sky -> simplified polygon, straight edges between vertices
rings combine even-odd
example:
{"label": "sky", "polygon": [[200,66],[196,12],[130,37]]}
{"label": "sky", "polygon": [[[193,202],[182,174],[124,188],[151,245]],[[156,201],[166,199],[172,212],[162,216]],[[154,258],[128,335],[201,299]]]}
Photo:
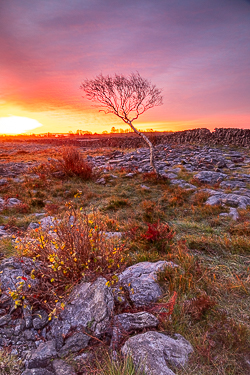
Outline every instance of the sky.
{"label": "sky", "polygon": [[128,75],[135,71],[163,90],[163,105],[149,110],[135,121],[134,125],[143,130],[152,128],[159,131],[180,130],[204,127],[212,130],[216,127],[227,127],[250,128],[250,0],[125,0],[40,0],[0,0],[0,133],[28,131],[34,133],[56,132],[57,133],[74,132],[79,129],[94,132],[110,131],[111,127],[127,129],[126,125],[113,115],[104,114],[83,96],[80,86],[84,79],[92,79],[101,73],[105,75],[121,74]]}

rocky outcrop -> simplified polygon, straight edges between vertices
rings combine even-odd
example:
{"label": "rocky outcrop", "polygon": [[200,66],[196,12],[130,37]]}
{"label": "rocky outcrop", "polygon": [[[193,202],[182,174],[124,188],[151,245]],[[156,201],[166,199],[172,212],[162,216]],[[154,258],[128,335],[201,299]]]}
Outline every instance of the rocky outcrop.
{"label": "rocky outcrop", "polygon": [[174,373],[169,366],[173,367],[184,367],[188,360],[188,356],[193,352],[193,349],[189,342],[180,335],[175,335],[174,338],[158,332],[150,332],[150,331],[143,334],[139,334],[128,339],[122,348],[122,353],[126,355],[131,355],[135,363],[145,370],[146,375],[174,375]]}
{"label": "rocky outcrop", "polygon": [[[70,375],[75,374],[74,370],[61,359],[70,354],[75,356],[81,350],[88,346],[92,337],[100,338],[104,336],[111,337],[111,349],[117,350],[122,341],[131,334],[149,328],[157,328],[159,321],[155,316],[145,311],[134,313],[123,313],[114,316],[114,299],[118,297],[116,289],[112,290],[105,278],[101,277],[92,283],[83,281],[75,287],[65,302],[65,306],[58,317],[49,322],[47,312],[41,309],[33,312],[29,302],[25,301],[20,317],[15,319],[12,314],[15,310],[12,306],[7,291],[15,291],[21,278],[27,278],[30,283],[34,280],[29,276],[34,267],[38,267],[40,263],[23,257],[22,259],[10,258],[3,261],[0,265],[2,285],[2,296],[0,302],[0,347],[9,346],[25,361],[26,369],[22,375]],[[159,261],[154,263],[148,262],[142,262],[128,268],[118,276],[118,286],[122,286],[128,298],[125,302],[138,307],[147,306],[156,301],[163,295],[157,280],[157,274],[169,267],[178,267],[171,262]],[[150,332],[154,335],[158,332]]]}
{"label": "rocky outcrop", "polygon": [[194,178],[201,183],[205,184],[214,185],[219,183],[228,176],[226,174],[218,172],[210,171],[202,171],[195,175],[194,174]]}
{"label": "rocky outcrop", "polygon": [[51,329],[50,335],[57,340],[57,347],[59,350],[63,343],[63,338],[71,331],[89,331],[98,337],[105,333],[107,329],[113,312],[114,304],[114,298],[110,287],[107,286],[107,280],[104,278],[99,278],[93,283],[82,282],[74,289],[70,296],[68,301],[65,306],[64,310],[60,314],[59,319],[54,319],[50,325]]}

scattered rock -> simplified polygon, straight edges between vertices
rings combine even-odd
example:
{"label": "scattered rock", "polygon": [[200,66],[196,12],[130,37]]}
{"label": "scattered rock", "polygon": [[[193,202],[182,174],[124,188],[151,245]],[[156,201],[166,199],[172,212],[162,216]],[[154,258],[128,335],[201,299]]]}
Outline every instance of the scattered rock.
{"label": "scattered rock", "polygon": [[118,286],[114,291],[117,299],[121,293],[119,293],[119,288],[120,286],[128,293],[130,301],[137,307],[147,305],[151,303],[156,302],[162,295],[162,291],[157,281],[157,273],[163,270],[168,267],[177,267],[174,263],[170,262],[163,261],[159,261],[155,263],[147,262],[142,262],[129,267],[123,272],[119,275],[119,279]]}
{"label": "scattered rock", "polygon": [[60,359],[55,359],[52,363],[53,370],[55,371],[55,375],[76,375],[76,374],[72,366],[69,365],[64,361]]}
{"label": "scattered rock", "polygon": [[194,176],[195,179],[204,184],[213,185],[214,185],[220,182],[227,177],[227,175],[219,172],[207,171],[202,171],[200,172]]}
{"label": "scattered rock", "polygon": [[221,213],[220,216],[227,217],[229,216],[233,219],[231,220],[237,221],[239,219],[239,215],[237,209],[233,207],[230,207],[230,209],[229,213]]}
{"label": "scattered rock", "polygon": [[51,216],[47,216],[41,219],[39,225],[40,223],[40,227],[44,230],[49,229],[54,227],[57,222],[55,217]]}
{"label": "scattered rock", "polygon": [[59,351],[59,355],[62,356],[68,355],[69,353],[73,353],[78,352],[78,351],[87,347],[90,339],[90,337],[85,334],[84,334],[81,332],[77,332],[72,336],[66,339],[65,344]]}
{"label": "scattered rock", "polygon": [[122,348],[122,353],[125,355],[131,355],[136,364],[140,365],[141,367],[145,369],[146,374],[151,375],[174,375],[174,372],[168,366],[179,366],[183,367],[188,361],[188,357],[193,351],[191,344],[180,335],[175,335],[175,339],[158,332],[152,332],[150,331],[145,333],[134,336],[128,339]]}
{"label": "scattered rock", "polygon": [[150,187],[147,186],[142,184],[141,187],[142,189],[146,190],[150,190]]}
{"label": "scattered rock", "polygon": [[97,336],[99,336],[107,330],[113,311],[114,303],[114,298],[112,294],[111,288],[107,286],[107,280],[103,278],[99,278],[93,283],[88,283],[84,281],[77,286],[75,288],[69,297],[68,301],[64,309],[60,314],[60,319],[54,320],[51,323],[51,335],[60,341],[63,335],[67,335],[73,329],[77,331],[84,330],[84,331],[88,330]]}
{"label": "scattered rock", "polygon": [[157,327],[159,323],[158,319],[153,315],[147,312],[143,312],[133,313],[126,313],[120,314],[115,316],[113,322],[113,329],[112,340],[111,345],[112,349],[116,349],[123,337],[128,334],[128,332],[140,329],[147,328]]}
{"label": "scattered rock", "polygon": [[28,227],[27,230],[31,230],[39,228],[41,226],[39,224],[35,222],[31,222]]}
{"label": "scattered rock", "polygon": [[34,351],[33,351],[30,359],[29,360],[27,365],[28,369],[37,368],[46,368],[50,363],[52,359],[56,358],[57,354],[57,353],[54,340],[53,340],[42,343],[41,343],[38,348]]}
{"label": "scattered rock", "polygon": [[21,374],[24,375],[55,375],[54,372],[52,372],[44,368],[35,368],[31,369],[27,369]]}
{"label": "scattered rock", "polygon": [[216,192],[216,193],[207,199],[206,204],[207,205],[212,205],[210,206],[222,204],[227,204],[227,205],[241,208],[246,209],[246,207],[250,205],[250,197],[242,195],[232,194],[228,194]]}
{"label": "scattered rock", "polygon": [[95,183],[97,184],[104,185],[106,184],[106,182],[105,178],[101,178],[97,180],[96,181]]}
{"label": "scattered rock", "polygon": [[0,186],[3,186],[8,184],[8,180],[4,178],[3,178],[1,179],[0,180]]}
{"label": "scattered rock", "polygon": [[122,232],[104,232],[106,238],[121,238],[123,234]]}
{"label": "scattered rock", "polygon": [[41,329],[48,323],[48,315],[46,311],[44,310],[39,310],[35,312],[33,320],[33,326],[36,330]]}

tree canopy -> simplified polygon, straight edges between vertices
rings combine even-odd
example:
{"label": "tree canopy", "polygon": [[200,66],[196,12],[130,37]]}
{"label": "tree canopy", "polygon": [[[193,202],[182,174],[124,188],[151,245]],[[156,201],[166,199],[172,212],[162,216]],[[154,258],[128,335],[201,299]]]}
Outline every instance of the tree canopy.
{"label": "tree canopy", "polygon": [[84,91],[88,99],[99,102],[100,106],[105,113],[112,113],[119,117],[128,124],[132,123],[136,119],[147,110],[156,106],[162,105],[162,100],[163,98],[161,94],[162,90],[157,88],[156,86],[152,84],[146,79],[142,78],[138,72],[137,73],[133,73],[127,77],[116,74],[113,77],[108,75],[107,76],[99,75],[94,79],[86,79],[80,86]]}

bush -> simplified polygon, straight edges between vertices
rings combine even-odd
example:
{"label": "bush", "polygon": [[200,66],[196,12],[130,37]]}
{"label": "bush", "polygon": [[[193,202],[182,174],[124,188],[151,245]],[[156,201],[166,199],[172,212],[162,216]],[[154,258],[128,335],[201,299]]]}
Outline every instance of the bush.
{"label": "bush", "polygon": [[98,215],[93,215],[92,220],[85,214],[80,211],[76,211],[70,206],[64,217],[60,220],[54,221],[52,230],[45,232],[36,228],[37,238],[31,241],[29,237],[21,241],[17,247],[19,252],[20,256],[27,256],[41,262],[38,267],[34,267],[31,277],[40,281],[38,290],[37,286],[29,286],[28,292],[25,292],[27,285],[22,288],[19,297],[20,300],[25,298],[29,300],[32,305],[37,304],[46,308],[53,309],[56,301],[67,293],[76,284],[84,277],[86,281],[92,281],[98,277],[103,276],[107,278],[112,285],[117,279],[116,272],[124,263],[124,257],[123,246],[120,239],[114,237],[110,238],[106,235],[104,224]]}
{"label": "bush", "polygon": [[138,226],[131,226],[127,234],[131,240],[147,250],[152,250],[153,247],[159,252],[165,252],[170,250],[175,234],[168,224],[159,221],[156,223],[147,223],[147,229],[143,228],[139,228]]}
{"label": "bush", "polygon": [[77,176],[85,180],[90,180],[93,176],[93,170],[91,165],[85,160],[83,158],[80,152],[76,148],[72,147],[66,147],[62,149],[62,159],[54,159],[50,158],[48,162],[39,164],[39,165],[32,168],[32,171],[40,176],[40,182],[39,186],[34,187],[41,187],[42,183],[44,186],[46,182],[46,176],[50,175],[53,177],[59,178],[61,179],[66,177],[64,176]]}
{"label": "bush", "polygon": [[85,180],[87,180],[91,179],[92,175],[92,166],[85,160],[83,158],[79,151],[76,148],[72,147],[67,147],[63,149],[62,154],[62,163],[63,171],[64,171],[66,175],[71,176],[75,175],[80,177]]}

